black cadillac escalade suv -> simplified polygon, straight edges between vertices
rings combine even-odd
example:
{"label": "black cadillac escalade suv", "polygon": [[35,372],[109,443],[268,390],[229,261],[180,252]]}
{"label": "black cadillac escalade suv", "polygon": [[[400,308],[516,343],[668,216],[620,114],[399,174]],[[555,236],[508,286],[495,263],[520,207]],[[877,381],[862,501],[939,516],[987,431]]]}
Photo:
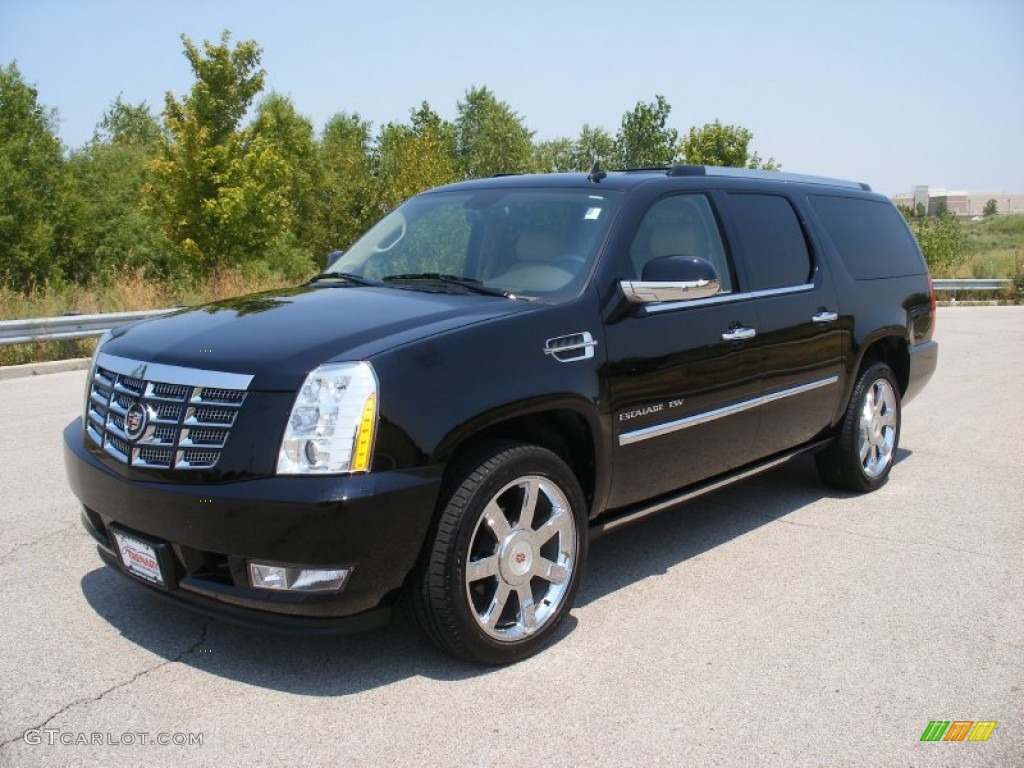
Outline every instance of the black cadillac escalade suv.
{"label": "black cadillac escalade suv", "polygon": [[858,183],[777,173],[678,165],[656,170],[502,177],[454,184],[417,195],[390,213],[308,285],[225,301],[118,328],[101,341],[89,374],[84,415],[65,429],[65,457],[70,486],[83,504],[83,520],[106,562],[154,592],[206,613],[251,625],[318,632],[374,625],[404,594],[427,635],[447,652],[489,663],[511,662],[542,648],[570,609],[583,572],[589,537],[811,451],[826,482],[849,490],[870,491],[887,481],[898,445],[902,408],[935,370],[934,299],[926,266],[912,234],[890,201]]}

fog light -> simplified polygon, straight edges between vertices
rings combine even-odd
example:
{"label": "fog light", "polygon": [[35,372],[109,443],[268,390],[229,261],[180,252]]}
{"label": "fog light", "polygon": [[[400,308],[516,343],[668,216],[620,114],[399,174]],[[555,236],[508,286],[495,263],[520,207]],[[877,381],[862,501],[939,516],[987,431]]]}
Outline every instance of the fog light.
{"label": "fog light", "polygon": [[352,569],[339,567],[329,568],[310,568],[298,566],[285,566],[266,563],[250,562],[249,567],[251,584],[254,588],[272,590],[306,592],[324,592],[341,591]]}

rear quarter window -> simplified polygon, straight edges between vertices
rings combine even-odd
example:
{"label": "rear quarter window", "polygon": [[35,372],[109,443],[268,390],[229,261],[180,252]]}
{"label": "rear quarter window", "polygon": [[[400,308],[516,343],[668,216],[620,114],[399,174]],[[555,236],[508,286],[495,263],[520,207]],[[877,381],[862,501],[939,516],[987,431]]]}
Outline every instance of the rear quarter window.
{"label": "rear quarter window", "polygon": [[924,273],[926,268],[916,242],[902,217],[893,205],[887,202],[832,196],[809,196],[810,204],[852,277],[860,280],[897,277]]}

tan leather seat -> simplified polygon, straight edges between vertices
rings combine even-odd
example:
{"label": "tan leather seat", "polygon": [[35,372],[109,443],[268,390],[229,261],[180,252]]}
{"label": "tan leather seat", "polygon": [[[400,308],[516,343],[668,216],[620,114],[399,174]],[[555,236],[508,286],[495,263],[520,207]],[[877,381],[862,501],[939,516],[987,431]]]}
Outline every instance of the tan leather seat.
{"label": "tan leather seat", "polygon": [[549,230],[527,230],[518,236],[515,247],[516,261],[509,270],[489,281],[489,284],[502,287],[512,291],[554,291],[565,287],[575,276],[569,271],[552,264],[565,255],[561,240],[557,233]]}
{"label": "tan leather seat", "polygon": [[517,263],[517,267],[525,263],[534,264],[550,264],[561,256],[558,240],[554,232],[546,230],[528,230],[519,235],[515,248]]}
{"label": "tan leather seat", "polygon": [[648,238],[646,249],[635,251],[631,254],[638,278],[642,276],[643,268],[649,260],[665,256],[674,255],[700,256],[698,239],[691,227],[675,224],[668,224],[653,228]]}

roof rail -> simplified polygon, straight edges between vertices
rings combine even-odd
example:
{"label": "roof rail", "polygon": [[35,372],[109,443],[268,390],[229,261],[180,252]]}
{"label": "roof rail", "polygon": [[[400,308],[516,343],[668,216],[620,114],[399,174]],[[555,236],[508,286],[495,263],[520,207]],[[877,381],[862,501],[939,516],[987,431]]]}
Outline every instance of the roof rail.
{"label": "roof rail", "polygon": [[727,167],[692,165],[676,165],[667,169],[667,176],[707,176],[761,179],[770,181],[793,182],[834,186],[871,191],[870,185],[843,179],[770,170]]}

